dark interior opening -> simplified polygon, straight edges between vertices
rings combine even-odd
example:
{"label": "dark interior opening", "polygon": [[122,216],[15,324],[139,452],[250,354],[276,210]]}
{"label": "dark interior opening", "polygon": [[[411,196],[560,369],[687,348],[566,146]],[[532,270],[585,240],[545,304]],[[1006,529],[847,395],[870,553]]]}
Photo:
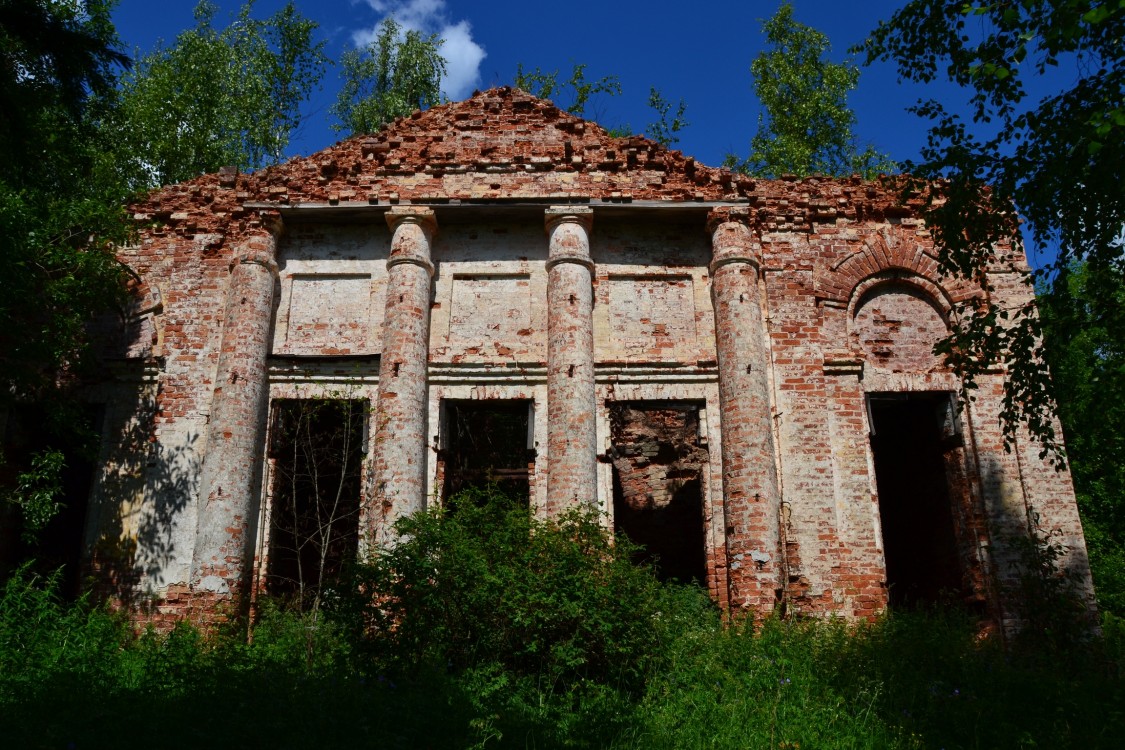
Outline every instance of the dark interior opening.
{"label": "dark interior opening", "polygon": [[708,454],[700,438],[699,405],[664,402],[622,402],[610,405],[612,445],[614,519],[615,531],[641,547],[633,557],[637,563],[652,565],[661,580],[705,585],[707,578],[706,537],[703,496],[703,477],[708,465]]}
{"label": "dark interior opening", "polygon": [[[58,593],[71,600],[81,592],[83,564],[86,558],[86,528],[104,419],[104,405],[80,404],[61,415],[32,404],[18,404],[9,409],[3,437],[2,485],[14,489],[23,475],[29,478],[23,494],[33,494],[57,484],[58,492],[53,499],[59,505],[39,532],[32,532],[24,514],[9,503],[0,503],[0,576],[6,578],[12,569],[25,561],[34,560],[33,569],[40,574],[49,574],[61,569]],[[61,471],[55,474],[47,454],[61,455]]]}
{"label": "dark interior opening", "polygon": [[516,503],[528,505],[530,493],[530,473],[534,465],[535,453],[530,435],[532,401],[527,400],[445,400],[444,405],[442,468],[444,476],[443,497],[450,509],[455,509],[456,497],[467,490],[495,486]]}
{"label": "dark interior opening", "polygon": [[337,582],[344,567],[356,557],[358,543],[362,461],[365,451],[364,428],[369,407],[365,400],[325,399],[291,400],[274,400],[271,429],[271,456],[274,460],[267,589],[272,594],[297,600],[298,606],[310,606],[325,587]]}
{"label": "dark interior opening", "polygon": [[873,394],[869,396],[871,439],[878,492],[890,606],[909,607],[952,603],[963,599],[964,578],[959,559],[952,503],[944,454],[949,447],[950,397],[950,393]]}

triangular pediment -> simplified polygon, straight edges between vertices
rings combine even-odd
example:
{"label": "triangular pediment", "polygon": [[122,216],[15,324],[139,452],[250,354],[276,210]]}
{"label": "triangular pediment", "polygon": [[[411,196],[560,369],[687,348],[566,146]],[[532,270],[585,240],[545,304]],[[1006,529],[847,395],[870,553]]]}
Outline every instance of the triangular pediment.
{"label": "triangular pediment", "polygon": [[544,199],[559,198],[658,200],[727,200],[740,198],[753,188],[753,180],[727,171],[698,165],[695,160],[640,136],[616,138],[596,124],[565,112],[551,103],[507,86],[476,93],[468,100],[442,105],[397,120],[375,135],[354,137],[313,155],[256,174],[264,188],[287,186],[289,202],[367,199],[389,201]]}
{"label": "triangular pediment", "polygon": [[271,209],[324,206],[385,206],[403,203],[525,202],[548,203],[688,203],[713,202],[749,205],[752,220],[765,231],[807,231],[815,223],[911,215],[915,207],[901,205],[898,187],[863,181],[859,177],[764,180],[697,163],[695,159],[640,136],[615,137],[595,123],[567,113],[551,103],[507,86],[476,93],[467,100],[437,106],[396,120],[377,134],[349,138],[314,154],[244,175],[229,169],[158,190],[131,206],[138,223],[154,222],[179,234],[235,235],[254,230]]}

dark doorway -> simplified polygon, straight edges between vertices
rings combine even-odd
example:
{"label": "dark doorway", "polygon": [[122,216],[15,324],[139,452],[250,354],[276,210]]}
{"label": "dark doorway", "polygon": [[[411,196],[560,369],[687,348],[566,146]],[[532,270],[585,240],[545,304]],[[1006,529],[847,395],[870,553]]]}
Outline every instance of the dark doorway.
{"label": "dark doorway", "polygon": [[[7,503],[0,503],[0,577],[5,577],[16,565],[33,559],[35,571],[44,575],[60,571],[59,594],[70,599],[77,597],[82,587],[82,570],[87,554],[86,533],[90,499],[93,487],[104,421],[104,405],[83,404],[59,409],[48,409],[32,404],[10,406],[4,430],[0,485],[13,489],[21,485],[18,494],[35,499],[33,506],[20,510]],[[28,513],[46,521],[40,524]]]}
{"label": "dark doorway", "polygon": [[872,446],[879,501],[888,588],[891,606],[909,607],[951,603],[964,600],[964,577],[959,559],[946,453],[961,438],[951,394],[945,392],[869,394],[868,401]]}
{"label": "dark doorway", "polygon": [[623,402],[610,405],[615,531],[641,547],[635,555],[636,562],[653,565],[661,580],[705,584],[707,579],[706,542],[703,496],[703,477],[708,465],[708,453],[700,438],[700,407],[695,404],[660,402]]}
{"label": "dark doorway", "polygon": [[532,434],[532,402],[528,400],[445,400],[444,405],[442,431],[443,449],[441,453],[443,479],[443,499],[448,503],[466,490],[494,485],[515,502],[527,505],[530,494],[530,473],[535,461],[534,441]]}
{"label": "dark doorway", "polygon": [[357,554],[362,462],[365,451],[364,431],[369,405],[362,399],[274,400],[271,429],[271,457],[273,461],[272,499],[266,589],[272,594],[293,599],[302,609],[315,605],[323,588],[337,582],[344,566]]}

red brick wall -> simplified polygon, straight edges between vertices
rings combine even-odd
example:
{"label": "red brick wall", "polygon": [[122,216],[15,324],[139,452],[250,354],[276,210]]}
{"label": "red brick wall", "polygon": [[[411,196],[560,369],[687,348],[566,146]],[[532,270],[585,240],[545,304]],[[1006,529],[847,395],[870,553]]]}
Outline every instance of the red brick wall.
{"label": "red brick wall", "polygon": [[[156,298],[125,355],[146,358],[156,374],[150,444],[113,462],[140,468],[143,499],[108,514],[102,528],[107,547],[127,549],[142,586],[182,606],[201,507],[199,473],[214,428],[216,376],[238,246],[277,223],[280,209],[347,208],[376,215],[408,202],[433,202],[436,213],[490,200],[498,220],[450,226],[434,245],[438,299],[427,279],[389,283],[414,322],[394,323],[384,262],[391,232],[375,223],[294,225],[281,229],[280,247],[311,248],[322,238],[345,245],[350,277],[370,279],[338,289],[346,298],[320,306],[274,288],[298,314],[273,355],[369,357],[404,336],[435,349],[418,363],[384,351],[383,396],[394,366],[413,368],[411,410],[430,409],[426,379],[438,370],[449,388],[489,391],[492,371],[507,393],[541,393],[547,380],[547,331],[556,303],[549,303],[543,213],[518,206],[580,204],[599,214],[591,231],[592,288],[590,381],[599,397],[575,415],[604,420],[607,394],[723,394],[705,404],[724,466],[708,483],[713,516],[710,557],[716,596],[759,612],[772,608],[776,588],[787,608],[868,616],[886,603],[876,488],[872,474],[864,399],[872,391],[956,391],[959,382],[929,350],[958,308],[986,294],[971,282],[942,280],[932,239],[917,215],[930,195],[912,194],[904,203],[897,188],[853,178],[762,181],[711,168],[639,137],[621,139],[518,91],[501,88],[404,118],[376,136],[349,139],[313,156],[248,175],[226,171],[160,190],[133,206],[140,240],[119,255],[140,277],[146,298]],[[1068,549],[1065,564],[1088,584],[1088,569],[1068,474],[1054,472],[1025,436],[1014,453],[1006,453],[996,420],[1003,383],[1000,373],[986,378],[966,413],[964,524],[979,531],[980,576],[1011,584],[1012,538],[1026,533],[1029,513]],[[519,298],[496,306],[506,317],[491,340],[488,304],[479,299],[468,318],[450,307],[466,298],[466,280],[442,277],[445,257],[480,274],[526,279]],[[411,482],[428,482],[413,469],[433,465],[431,415],[415,415],[416,428],[388,467],[411,468]],[[1018,282],[1025,261],[1005,243],[996,249],[993,299],[1014,305],[1031,293]],[[704,212],[719,203],[711,229],[734,220],[738,242],[716,241],[717,260],[730,250],[746,259],[710,268]],[[142,539],[143,519],[160,520],[160,540]],[[584,279],[555,280],[568,301]],[[662,225],[649,218],[673,207],[680,218]],[[584,427],[582,455],[601,450]],[[440,329],[432,334],[414,329],[432,314]],[[455,340],[453,331],[472,333],[480,344]],[[583,495],[605,495],[604,478]],[[1014,604],[1005,599],[1004,616],[1018,618]],[[382,441],[407,439],[399,430]],[[356,376],[372,385],[374,372]]]}

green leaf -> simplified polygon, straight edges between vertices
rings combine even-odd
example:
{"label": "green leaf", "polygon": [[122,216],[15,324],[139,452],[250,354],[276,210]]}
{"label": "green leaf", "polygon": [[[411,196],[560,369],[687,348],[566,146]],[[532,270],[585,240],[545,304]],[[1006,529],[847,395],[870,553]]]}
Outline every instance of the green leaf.
{"label": "green leaf", "polygon": [[1091,25],[1095,25],[1099,24],[1108,18],[1114,12],[1105,5],[1100,5],[1093,8],[1089,11],[1082,15],[1082,19]]}
{"label": "green leaf", "polygon": [[446,62],[439,52],[444,41],[436,35],[425,36],[414,30],[405,31],[393,18],[388,17],[380,25],[376,37],[362,49],[347,51],[342,59],[344,84],[331,111],[340,121],[332,127],[337,131],[355,134],[376,132],[395,119],[439,103],[441,79],[446,74]]}
{"label": "green leaf", "polygon": [[826,35],[795,20],[793,5],[784,2],[773,17],[762,23],[769,45],[751,64],[754,87],[763,109],[757,133],[751,141],[751,153],[745,160],[727,159],[735,169],[758,176],[775,177],[784,174],[808,175],[816,173],[828,175],[848,175],[859,173],[870,178],[881,172],[892,172],[897,168],[890,159],[871,148],[860,149],[852,132],[856,117],[847,104],[847,95],[858,83],[858,69],[849,63],[833,63],[828,60],[829,43]]}

